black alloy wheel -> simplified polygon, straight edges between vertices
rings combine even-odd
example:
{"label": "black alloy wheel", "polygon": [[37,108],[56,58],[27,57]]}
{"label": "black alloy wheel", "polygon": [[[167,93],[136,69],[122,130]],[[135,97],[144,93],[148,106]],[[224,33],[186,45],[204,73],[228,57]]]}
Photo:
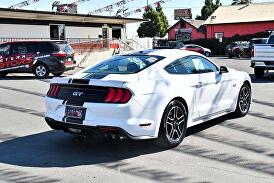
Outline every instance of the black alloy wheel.
{"label": "black alloy wheel", "polygon": [[234,112],[237,117],[242,117],[246,115],[249,111],[251,103],[251,89],[249,85],[245,83],[244,83],[240,90],[237,103],[237,107],[235,111],[236,112]]}
{"label": "black alloy wheel", "polygon": [[170,102],[166,108],[162,118],[161,127],[160,126],[159,136],[157,141],[159,145],[168,148],[176,147],[177,146],[182,142],[184,138],[186,133],[187,123],[187,110],[185,105],[181,102],[177,100],[174,100]]}

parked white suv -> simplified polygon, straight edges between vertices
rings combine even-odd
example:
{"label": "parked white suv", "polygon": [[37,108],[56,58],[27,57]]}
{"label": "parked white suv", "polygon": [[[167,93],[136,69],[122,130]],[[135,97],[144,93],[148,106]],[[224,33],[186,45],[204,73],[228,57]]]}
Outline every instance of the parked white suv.
{"label": "parked white suv", "polygon": [[274,70],[274,34],[272,33],[269,37],[266,44],[261,44],[259,45],[255,44],[253,50],[251,61],[251,67],[254,68],[254,72],[256,77],[259,78],[263,78],[265,74],[265,71]]}

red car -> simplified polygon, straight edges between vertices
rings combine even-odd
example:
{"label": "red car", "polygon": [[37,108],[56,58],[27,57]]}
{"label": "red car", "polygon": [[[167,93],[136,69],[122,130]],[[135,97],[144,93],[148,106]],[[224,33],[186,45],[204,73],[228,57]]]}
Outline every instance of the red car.
{"label": "red car", "polygon": [[201,46],[192,44],[187,44],[189,45],[183,45],[185,46],[180,49],[191,51],[197,52],[202,54],[208,57],[211,55],[211,50],[207,48],[205,48]]}

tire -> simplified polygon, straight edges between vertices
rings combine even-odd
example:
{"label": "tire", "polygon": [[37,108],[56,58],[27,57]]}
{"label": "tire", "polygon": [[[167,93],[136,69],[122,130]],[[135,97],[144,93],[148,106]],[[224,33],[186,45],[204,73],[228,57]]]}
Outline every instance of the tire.
{"label": "tire", "polygon": [[178,146],[183,140],[185,136],[187,127],[187,118],[188,116],[186,106],[181,102],[177,100],[174,100],[169,103],[164,112],[161,122],[158,138],[155,142],[160,146],[166,148],[172,148]]}
{"label": "tire", "polygon": [[244,52],[239,52],[237,55],[238,58],[243,58],[244,54]]}
{"label": "tire", "polygon": [[61,76],[64,72],[61,72],[57,73],[51,73],[56,77],[57,77]]}
{"label": "tire", "polygon": [[232,56],[234,55],[230,54],[228,56],[230,59],[234,57]]}
{"label": "tire", "polygon": [[256,68],[254,68],[254,71],[256,78],[263,78],[265,73],[266,72],[262,69]]}
{"label": "tire", "polygon": [[8,73],[4,72],[0,72],[0,78],[5,78],[6,77]]}
{"label": "tire", "polygon": [[34,66],[34,68],[33,72],[36,77],[36,78],[40,79],[44,79],[44,78],[48,77],[49,73],[49,71],[48,67],[44,64],[38,64]]}
{"label": "tire", "polygon": [[208,57],[210,56],[210,53],[209,52],[205,52],[205,56]]}
{"label": "tire", "polygon": [[235,117],[244,117],[248,112],[250,108],[251,100],[251,89],[249,85],[245,83],[244,83],[240,90],[237,102],[237,106],[235,111],[234,114]]}

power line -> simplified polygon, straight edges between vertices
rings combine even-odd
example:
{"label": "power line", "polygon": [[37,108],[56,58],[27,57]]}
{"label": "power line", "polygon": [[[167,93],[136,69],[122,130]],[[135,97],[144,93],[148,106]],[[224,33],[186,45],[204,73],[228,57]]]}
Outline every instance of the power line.
{"label": "power line", "polygon": [[38,3],[40,0],[27,0],[16,4],[9,7],[7,8],[14,9],[18,9],[28,6],[32,4]]}

